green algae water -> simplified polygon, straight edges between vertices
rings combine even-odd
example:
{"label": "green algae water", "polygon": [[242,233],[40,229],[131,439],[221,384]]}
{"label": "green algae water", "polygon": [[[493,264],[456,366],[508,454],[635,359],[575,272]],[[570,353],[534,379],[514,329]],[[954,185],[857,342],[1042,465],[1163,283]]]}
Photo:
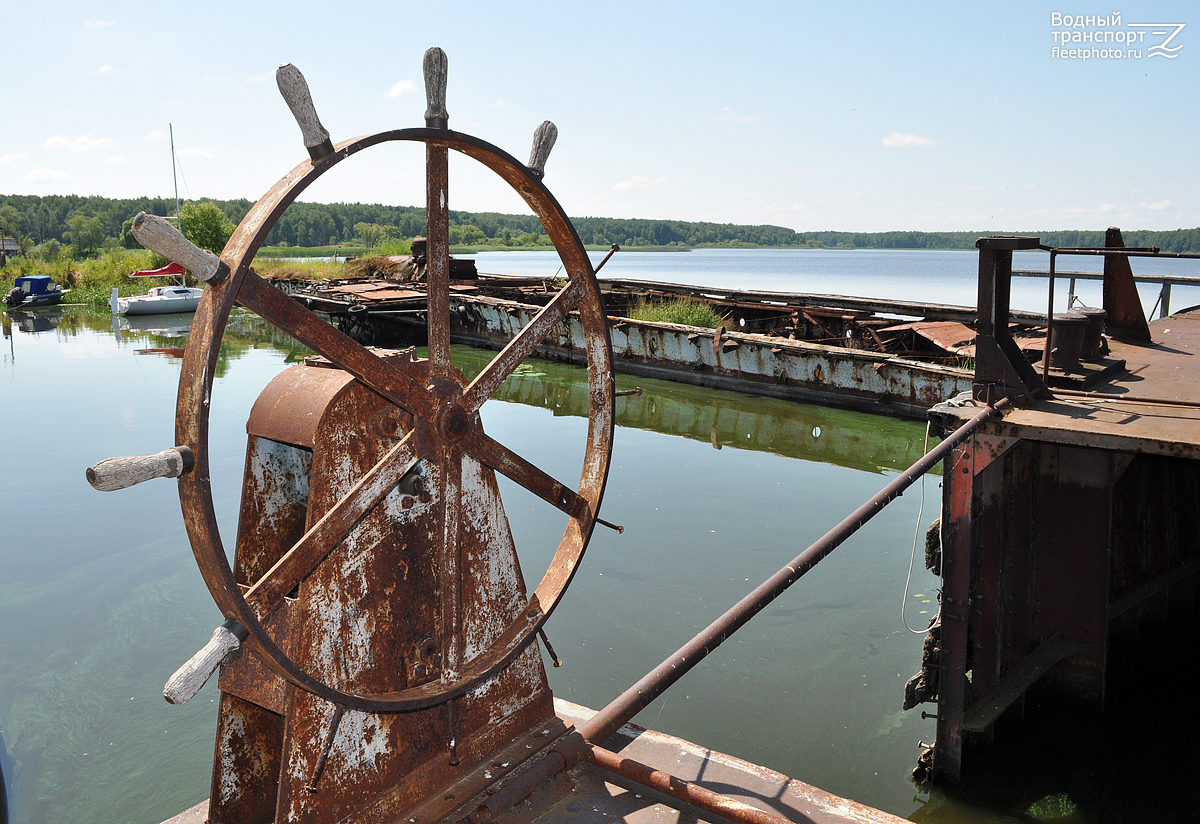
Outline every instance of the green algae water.
{"label": "green algae water", "polygon": [[[139,328],[80,307],[5,314],[0,383],[0,518],[0,763],[12,822],[160,822],[207,796],[215,731],[215,683],[185,706],[170,706],[161,698],[162,683],[222,622],[192,561],[173,482],[159,480],[111,494],[89,488],[83,469],[108,456],[150,454],[171,444],[180,354],[191,318],[144,319]],[[565,666],[548,671],[556,696],[601,708],[919,457],[925,447],[925,429],[916,423],[618,375],[618,389],[642,386],[643,395],[619,398],[612,465],[602,516],[625,527],[623,535],[598,528],[579,573],[546,629]],[[904,586],[914,539],[939,512],[939,478],[914,486],[638,717],[637,722],[767,766],[830,791],[916,820],[939,821],[997,820],[914,787],[909,779],[922,740],[933,741],[935,721],[899,710],[904,682],[918,667],[921,639],[901,624],[901,601],[910,626],[922,628],[936,611],[936,582],[918,565],[907,593]],[[584,372],[536,359],[526,363],[482,410],[488,433],[561,480],[578,478],[586,428]],[[214,498],[227,544],[235,532],[248,411],[266,382],[307,353],[251,315],[234,313],[224,342],[213,397],[210,443]],[[557,512],[501,478],[506,510],[527,573],[539,576],[563,531]],[[470,375],[492,355],[456,346],[453,359]]]}

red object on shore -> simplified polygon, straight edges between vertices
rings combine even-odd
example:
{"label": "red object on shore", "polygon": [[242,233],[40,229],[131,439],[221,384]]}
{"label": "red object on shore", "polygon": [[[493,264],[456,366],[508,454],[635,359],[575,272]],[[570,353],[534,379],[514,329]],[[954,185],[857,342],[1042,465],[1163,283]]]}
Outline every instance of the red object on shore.
{"label": "red object on shore", "polygon": [[143,270],[129,274],[129,277],[148,277],[171,276],[180,276],[184,275],[185,271],[183,266],[175,262],[172,262],[158,269],[148,270]]}

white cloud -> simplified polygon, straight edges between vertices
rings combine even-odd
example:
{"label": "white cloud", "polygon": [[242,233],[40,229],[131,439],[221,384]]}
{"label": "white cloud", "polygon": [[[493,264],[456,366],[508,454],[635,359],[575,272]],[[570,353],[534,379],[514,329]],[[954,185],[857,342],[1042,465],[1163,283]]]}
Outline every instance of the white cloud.
{"label": "white cloud", "polygon": [[12,153],[0,156],[0,169],[15,169],[20,161],[24,160],[27,156],[22,153]]}
{"label": "white cloud", "polygon": [[39,169],[34,169],[25,176],[25,181],[31,183],[64,183],[72,180],[71,176],[68,172],[52,169],[41,168]]}
{"label": "white cloud", "polygon": [[274,78],[274,72],[268,71],[261,74],[255,75],[245,78],[244,82],[249,83],[256,83],[265,81]]}
{"label": "white cloud", "polygon": [[146,135],[144,139],[149,140],[160,140],[166,136],[161,130],[156,129]]}
{"label": "white cloud", "polygon": [[415,91],[416,85],[414,81],[410,79],[406,79],[397,82],[392,85],[387,93],[387,97],[391,98],[395,98],[409,92]]}
{"label": "white cloud", "polygon": [[59,151],[69,151],[75,153],[83,153],[112,143],[111,139],[101,138],[94,138],[89,134],[74,136],[55,135],[47,139],[46,144],[47,148]]}
{"label": "white cloud", "polygon": [[117,73],[118,71],[114,66],[106,64],[100,67],[96,70],[96,74],[101,75],[108,75]]}
{"label": "white cloud", "polygon": [[127,162],[126,156],[122,155],[115,155],[107,158],[103,161],[107,165],[119,165]]}
{"label": "white cloud", "polygon": [[211,158],[212,154],[195,146],[191,146],[180,149],[175,153],[179,156],[186,157]]}
{"label": "white cloud", "polygon": [[1171,200],[1161,200],[1156,202],[1148,203],[1143,202],[1141,205],[1146,209],[1152,211],[1162,211],[1168,209],[1173,205]]}
{"label": "white cloud", "polygon": [[614,191],[641,190],[646,190],[657,187],[661,187],[668,182],[669,177],[664,175],[653,178],[643,175],[635,175],[631,179],[617,183],[612,187]]}
{"label": "white cloud", "polygon": [[933,145],[939,142],[938,139],[922,136],[911,133],[903,133],[894,131],[880,141],[882,146],[889,147],[902,147],[925,146]]}
{"label": "white cloud", "polygon": [[92,18],[85,22],[83,25],[88,28],[106,28],[114,25],[116,21],[106,21],[96,18]]}
{"label": "white cloud", "polygon": [[504,99],[498,99],[490,105],[491,108],[497,108],[504,107],[508,105]]}
{"label": "white cloud", "polygon": [[1098,207],[1097,212],[1100,214],[1106,214],[1111,212],[1116,209],[1116,205],[1110,202],[1105,202]]}
{"label": "white cloud", "polygon": [[730,107],[722,107],[718,112],[716,119],[721,121],[737,123],[747,123],[752,122],[755,118],[751,116],[736,115]]}

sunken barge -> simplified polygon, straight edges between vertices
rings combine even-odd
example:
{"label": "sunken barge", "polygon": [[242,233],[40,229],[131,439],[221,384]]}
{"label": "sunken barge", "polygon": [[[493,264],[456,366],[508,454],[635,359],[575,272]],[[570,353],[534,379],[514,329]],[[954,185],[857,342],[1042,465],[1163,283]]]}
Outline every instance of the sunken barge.
{"label": "sunken barge", "polygon": [[[973,353],[973,308],[824,295],[717,290],[635,280],[605,280],[600,283],[616,367],[621,372],[798,401],[820,403],[914,419],[923,418],[928,408],[969,388]],[[415,255],[384,259],[363,276],[319,283],[280,279],[273,282],[309,309],[322,313],[358,341],[368,344],[385,341],[424,344],[426,337],[427,298],[423,277],[423,250],[419,244]],[[451,281],[452,303],[450,334],[455,342],[499,350],[520,333],[555,295],[561,284],[550,279],[478,274],[471,265],[458,270],[467,277]],[[633,311],[642,305],[674,301],[707,304],[724,323],[713,328],[636,319]],[[549,332],[534,354],[576,364],[586,363],[583,329],[577,314],[568,314]],[[1031,313],[1022,318],[1034,331],[1040,319]],[[1030,338],[1036,350],[1038,336],[1035,330]]]}

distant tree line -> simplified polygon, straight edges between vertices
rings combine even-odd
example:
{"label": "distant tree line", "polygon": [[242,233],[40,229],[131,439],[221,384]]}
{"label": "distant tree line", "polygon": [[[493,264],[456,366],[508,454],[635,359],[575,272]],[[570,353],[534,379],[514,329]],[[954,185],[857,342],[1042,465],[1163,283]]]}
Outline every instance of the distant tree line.
{"label": "distant tree line", "polygon": [[[774,225],[742,225],[684,221],[582,217],[572,219],[583,243],[597,246],[754,247],[920,249],[973,249],[979,236],[995,232],[799,232]],[[166,198],[109,199],[104,197],[0,195],[0,232],[15,237],[26,246],[72,242],[75,237],[99,245],[96,234],[124,245],[136,245],[127,228],[138,211],[163,216],[174,214],[175,200]],[[372,236],[406,239],[425,234],[425,211],[423,207],[351,203],[322,204],[298,202],[288,208],[266,239],[266,244],[305,247],[344,245],[366,241],[359,230],[365,225]],[[531,246],[549,244],[536,216],[451,211],[451,243],[470,245]],[[1124,238],[1128,246],[1155,246],[1171,252],[1200,252],[1200,228],[1165,231],[1125,231]],[[1043,243],[1056,246],[1102,246],[1104,230],[1078,231],[1022,232],[1040,237]],[[253,204],[248,200],[201,200],[219,210],[230,223],[238,224]]]}
{"label": "distant tree line", "polygon": [[[1017,234],[1039,237],[1042,244],[1061,248],[1072,247],[1097,247],[1105,245],[1105,230],[1057,230],[1053,231],[1005,232],[931,232],[895,231],[875,233],[825,232],[796,233],[801,242],[793,245],[815,248],[941,249],[973,249],[979,237],[991,234]],[[1165,252],[1200,252],[1200,228],[1163,231],[1141,230],[1122,231],[1122,236],[1127,247],[1156,247]]]}

